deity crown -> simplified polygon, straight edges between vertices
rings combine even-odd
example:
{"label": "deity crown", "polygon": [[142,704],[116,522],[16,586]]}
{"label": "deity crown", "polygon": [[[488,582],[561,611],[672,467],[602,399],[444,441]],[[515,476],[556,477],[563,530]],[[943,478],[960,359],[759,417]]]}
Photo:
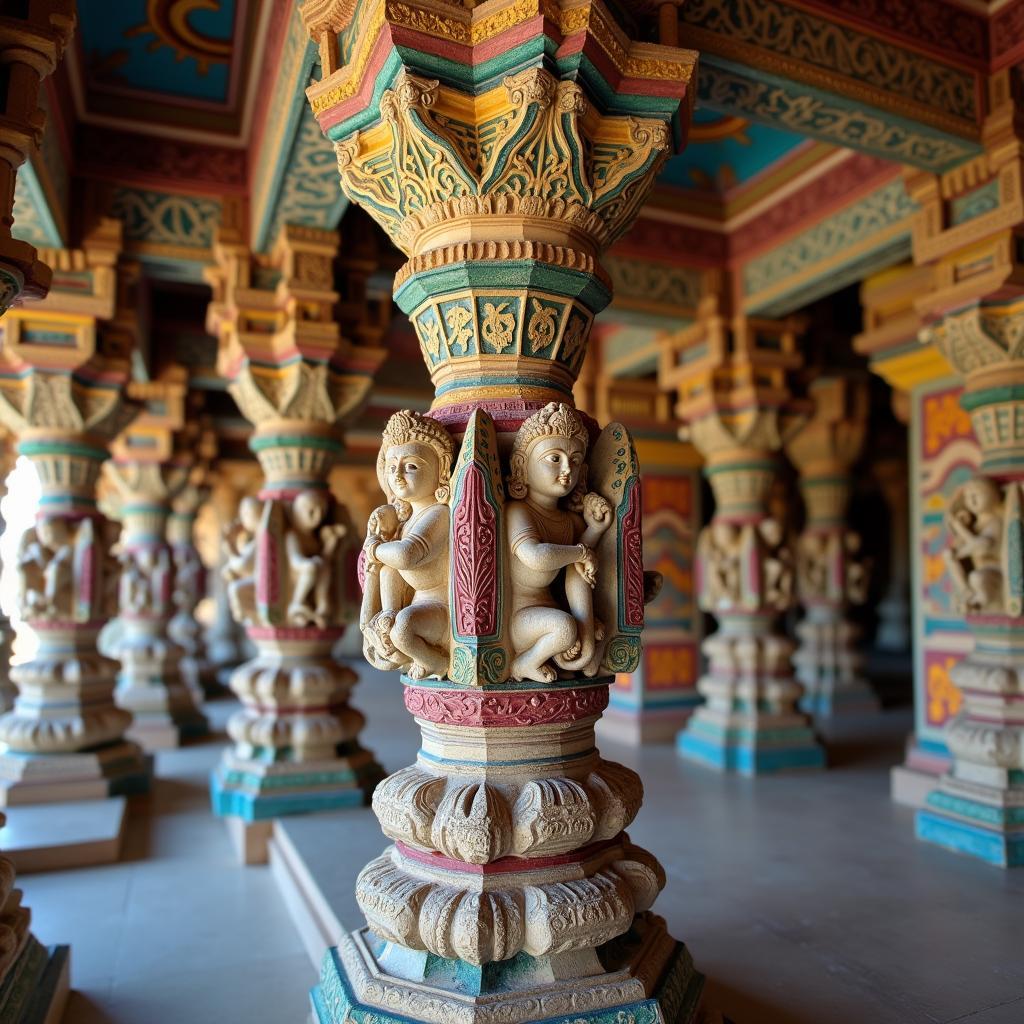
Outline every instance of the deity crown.
{"label": "deity crown", "polygon": [[437,497],[439,501],[447,501],[452,461],[454,453],[452,440],[446,428],[434,419],[409,410],[403,410],[392,414],[384,429],[377,470],[382,489],[386,490],[384,475],[384,463],[387,450],[396,445],[416,443],[429,447],[435,454],[438,460],[439,482]]}
{"label": "deity crown", "polygon": [[568,404],[551,402],[525,420],[516,434],[510,460],[509,493],[514,499],[526,496],[526,463],[530,451],[537,442],[546,437],[562,437],[572,441],[578,441],[585,452],[589,444],[589,433],[579,414]]}

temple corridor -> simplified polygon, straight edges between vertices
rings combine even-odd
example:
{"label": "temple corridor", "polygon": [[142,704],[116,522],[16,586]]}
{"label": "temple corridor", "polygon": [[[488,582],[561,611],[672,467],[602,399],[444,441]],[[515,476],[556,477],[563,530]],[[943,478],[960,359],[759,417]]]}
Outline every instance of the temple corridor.
{"label": "temple corridor", "polygon": [[[793,774],[757,780],[709,773],[677,759],[667,745],[639,749],[606,741],[609,756],[639,770],[645,780],[645,807],[629,831],[636,842],[661,849],[669,883],[657,907],[671,928],[699,947],[710,998],[731,1020],[761,1024],[1018,1024],[1024,1017],[1024,967],[1016,950],[1024,875],[994,871],[970,858],[953,858],[913,839],[912,810],[887,801],[888,769],[897,759],[909,720],[903,711],[867,717],[831,746],[836,762],[827,774]],[[74,994],[64,1020],[77,1024],[163,1024],[298,1020],[325,946],[318,938],[359,924],[354,882],[362,864],[380,851],[379,828],[369,808],[282,820],[280,825],[324,904],[290,910],[275,865],[238,870],[227,833],[208,812],[207,775],[217,759],[217,741],[158,754],[157,782],[144,812],[130,816],[124,856],[120,864],[91,868],[79,900],[67,901],[68,886],[83,881],[83,871],[28,875],[22,882],[40,940],[71,942]],[[410,761],[419,737],[397,694],[397,680],[363,666],[354,701],[369,717],[365,737],[390,771]],[[223,723],[231,702],[209,704],[215,723]]]}

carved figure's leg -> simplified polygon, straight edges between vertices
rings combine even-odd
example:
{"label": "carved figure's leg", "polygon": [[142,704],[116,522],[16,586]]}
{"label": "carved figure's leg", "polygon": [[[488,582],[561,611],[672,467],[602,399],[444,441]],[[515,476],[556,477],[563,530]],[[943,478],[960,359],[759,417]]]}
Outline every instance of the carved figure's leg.
{"label": "carved figure's leg", "polygon": [[296,625],[306,625],[314,617],[307,603],[316,583],[316,567],[306,565],[297,570],[294,582],[294,587],[291,599],[288,606],[288,618]]}
{"label": "carved figure's leg", "polygon": [[511,674],[518,681],[526,679],[542,682],[553,682],[556,676],[555,670],[546,663],[554,657],[567,651],[578,641],[577,621],[570,615],[557,609],[535,607],[524,609],[513,616],[511,627],[511,636],[517,655],[512,665]]}
{"label": "carved figure's leg", "polygon": [[408,671],[410,678],[421,679],[431,675],[443,677],[448,671],[448,657],[441,646],[447,638],[449,626],[446,608],[438,604],[425,604],[404,608],[397,614],[391,633],[391,638],[396,647],[411,659],[413,664]]}

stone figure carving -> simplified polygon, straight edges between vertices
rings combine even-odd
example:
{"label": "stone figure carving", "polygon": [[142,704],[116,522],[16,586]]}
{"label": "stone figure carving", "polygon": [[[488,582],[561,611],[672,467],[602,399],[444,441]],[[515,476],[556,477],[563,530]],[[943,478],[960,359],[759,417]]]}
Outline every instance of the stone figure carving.
{"label": "stone figure carving", "polygon": [[[76,529],[68,520],[60,517],[40,518],[23,536],[20,543],[17,561],[21,607],[25,609],[26,618],[47,619],[71,619],[73,614],[75,587],[74,571],[75,567]],[[91,520],[84,520],[79,529],[88,529],[91,535]]]}
{"label": "stone figure carving", "polygon": [[779,520],[768,516],[757,524],[757,538],[759,554],[763,575],[763,601],[766,606],[783,611],[789,608],[793,601],[794,583],[794,562],[791,549],[785,542],[785,530]]}
{"label": "stone figure carving", "polygon": [[180,613],[191,615],[202,598],[203,586],[203,564],[195,548],[184,545],[180,545],[175,548],[173,555],[175,572],[172,599],[176,610]]}
{"label": "stone figure carving", "polygon": [[946,551],[944,557],[953,582],[957,609],[962,612],[997,612],[1002,610],[1003,572],[1002,566],[1004,522],[1004,509],[1001,491],[996,483],[984,477],[976,477],[963,484],[953,497],[945,520],[952,537],[952,549]]}
{"label": "stone figure carving", "polygon": [[742,556],[744,544],[743,530],[734,523],[720,521],[711,524],[701,535],[699,541],[699,555],[705,579],[701,595],[702,606],[710,610],[730,607],[741,602],[742,596]]}
{"label": "stone figure carving", "polygon": [[360,617],[365,657],[378,668],[405,671],[411,678],[444,677],[448,671],[450,643],[448,593],[450,473],[453,454],[452,440],[441,423],[413,412],[403,411],[392,415],[386,427],[377,467],[378,479],[390,502],[371,513],[364,548],[364,589]]}
{"label": "stone figure carving", "polygon": [[329,511],[329,499],[326,493],[316,490],[305,490],[296,495],[291,504],[288,516],[289,528],[285,536],[285,546],[290,574],[291,587],[287,610],[287,621],[291,626],[325,629],[337,610],[332,607],[331,589],[338,579],[339,568],[336,564],[341,553],[340,543],[348,531],[343,524],[325,522]]}
{"label": "stone figure carving", "polygon": [[[600,663],[598,645],[604,630],[594,615],[593,589],[600,573],[595,547],[611,523],[611,506],[605,498],[586,490],[585,458],[590,440],[584,423],[570,405],[550,403],[523,423],[513,443],[508,486],[507,535],[510,558],[511,604],[510,637],[514,654],[510,673],[514,679],[553,682],[558,670],[595,675]],[[557,580],[564,585],[564,604],[552,589]]]}
{"label": "stone figure carving", "polygon": [[248,496],[240,500],[237,520],[225,528],[222,540],[223,565],[220,573],[226,584],[229,606],[236,621],[245,626],[254,625],[256,613],[256,557],[257,539],[263,504],[256,497]]}
{"label": "stone figure carving", "polygon": [[164,545],[149,545],[138,548],[122,550],[120,557],[122,569],[119,589],[121,614],[144,614],[163,615],[168,612],[173,588],[173,564],[170,550]]}

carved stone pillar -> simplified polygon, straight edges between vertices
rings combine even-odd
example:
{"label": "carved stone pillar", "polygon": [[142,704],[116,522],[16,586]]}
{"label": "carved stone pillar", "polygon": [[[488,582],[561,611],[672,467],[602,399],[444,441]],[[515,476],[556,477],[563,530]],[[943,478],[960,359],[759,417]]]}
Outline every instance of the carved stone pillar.
{"label": "carved stone pillar", "polygon": [[[22,904],[22,891],[15,887],[15,867],[9,859],[0,855],[0,1007],[3,1011],[3,1020],[12,1024],[49,1023],[61,1020],[68,997],[70,984],[69,969],[70,963],[68,946],[43,947],[31,932],[31,911]],[[0,828],[5,823],[5,816],[0,813]]]}
{"label": "carved stone pillar", "polygon": [[989,77],[987,114],[981,133],[984,154],[940,176],[906,171],[907,189],[919,205],[912,236],[914,263],[930,270],[932,287],[917,298],[916,309],[927,326],[922,334],[965,379],[961,405],[968,413],[982,455],[978,474],[955,492],[946,509],[947,542],[946,565],[956,601],[974,637],[974,651],[952,666],[949,677],[960,692],[960,708],[946,726],[945,738],[954,763],[917,815],[918,837],[1002,866],[1024,865],[1024,515],[1021,510],[1024,475],[1024,368],[1020,341],[1024,328],[1024,262],[1021,257],[1021,234],[1024,227],[1024,137],[1020,116],[1024,85],[1016,68],[1006,68]]}
{"label": "carved stone pillar", "polygon": [[204,734],[208,727],[205,717],[198,709],[181,673],[181,651],[168,631],[175,611],[176,564],[167,533],[173,504],[188,484],[194,464],[192,451],[176,444],[177,435],[184,427],[185,374],[175,372],[163,380],[129,383],[129,395],[144,404],[144,411],[118,439],[105,471],[112,491],[112,503],[123,528],[118,546],[121,569],[118,598],[120,629],[114,642],[114,655],[122,662],[117,687],[117,703],[134,715],[131,735],[149,751],[177,747],[183,739]]}
{"label": "carved stone pillar", "polygon": [[974,651],[952,667],[950,677],[962,696],[960,710],[946,727],[946,739],[954,762],[917,816],[918,837],[1005,866],[1024,864],[1024,556],[1024,378],[1024,364],[1017,347],[1024,324],[1024,297],[1005,302],[987,301],[947,315],[930,329],[931,339],[966,380],[961,404],[969,413],[982,453],[980,472],[957,490],[946,513],[949,544],[945,559],[957,602],[974,636]]}
{"label": "carved stone pillar", "polygon": [[342,337],[334,317],[333,262],[339,243],[336,233],[284,226],[271,259],[280,276],[276,289],[252,287],[253,260],[248,250],[223,231],[216,247],[219,268],[211,275],[215,295],[208,314],[209,329],[219,337],[221,367],[240,410],[256,427],[250,445],[263,469],[264,481],[258,495],[241,500],[238,520],[226,539],[228,558],[224,570],[234,616],[243,623],[259,655],[234,671],[230,685],[244,705],[227,727],[236,747],[226,754],[212,781],[215,812],[229,818],[247,861],[262,859],[270,819],[282,815],[362,804],[380,777],[380,768],[357,740],[365,719],[347,701],[357,675],[330,656],[355,606],[353,533],[347,509],[332,498],[327,482],[331,467],[343,449],[339,426],[360,408],[386,350],[355,345]]}
{"label": "carved stone pillar", "polygon": [[[17,689],[10,677],[10,664],[13,651],[14,630],[9,617],[0,606],[0,714],[12,710],[17,693]],[[8,436],[0,436],[0,503],[8,493],[7,482],[17,457],[13,444],[13,439]],[[0,539],[6,531],[6,524],[0,513]]]}
{"label": "carved stone pillar", "polygon": [[116,233],[72,257],[85,266],[90,292],[63,293],[55,288],[45,301],[9,311],[0,324],[0,419],[18,438],[18,452],[33,463],[42,489],[34,527],[23,536],[17,555],[19,612],[39,642],[35,655],[10,673],[19,691],[14,708],[0,719],[0,802],[8,804],[96,798],[146,789],[150,772],[138,746],[124,739],[132,717],[113,703],[116,664],[98,653],[95,642],[102,624],[116,612],[117,568],[110,551],[117,531],[97,510],[96,487],[111,439],[132,414],[122,401],[128,370],[127,358],[109,353],[121,340],[106,333],[115,311],[115,277]]}
{"label": "carved stone pillar", "polygon": [[525,7],[394,5],[372,0],[365,4],[307,3],[302,11],[323,59],[324,79],[308,91],[312,108],[337,151],[343,190],[374,216],[408,257],[395,282],[395,299],[414,324],[436,391],[429,417],[400,411],[387,424],[377,472],[387,501],[371,515],[361,560],[364,652],[374,666],[401,671],[406,701],[424,736],[418,760],[377,787],[373,807],[392,846],[362,870],[356,896],[368,922],[327,955],[313,1000],[315,1020],[335,1024],[368,1014],[378,1021],[524,1021],[694,1020],[702,984],[685,949],[648,910],[666,879],[654,856],[633,846],[624,830],[641,807],[642,786],[635,772],[599,757],[593,733],[615,674],[637,668],[646,591],[641,548],[640,482],[633,443],[622,424],[599,427],[574,409],[572,394],[594,316],[611,298],[600,255],[630,224],[672,147],[695,58],[693,52],[631,41],[604,5],[536,4]]}
{"label": "carved stone pillar", "polygon": [[0,13],[0,66],[5,70],[0,96],[0,316],[21,294],[28,298],[39,298],[46,294],[52,277],[50,268],[38,258],[36,250],[29,244],[12,238],[14,196],[17,170],[42,142],[46,114],[40,109],[39,96],[42,81],[56,69],[74,29],[76,17],[74,0],[31,0],[21,4],[5,4]]}
{"label": "carved stone pillar", "polygon": [[864,657],[859,645],[861,629],[846,616],[850,605],[864,603],[867,599],[869,567],[861,553],[861,538],[847,526],[847,511],[853,483],[851,469],[863,451],[870,403],[866,380],[846,376],[816,378],[809,388],[816,409],[807,423],[786,446],[788,456],[798,470],[807,519],[796,551],[797,595],[806,615],[796,628],[800,645],[792,658],[804,690],[800,707],[813,715],[827,718],[835,715],[877,710],[878,701],[863,675]]}
{"label": "carved stone pillar", "polygon": [[679,390],[678,416],[686,423],[690,440],[702,454],[717,505],[710,525],[700,533],[697,556],[699,605],[716,617],[720,628],[702,643],[710,668],[697,685],[707,702],[695,711],[678,741],[682,756],[716,768],[751,774],[824,765],[824,757],[805,716],[796,709],[803,688],[793,676],[791,639],[779,630],[778,618],[793,606],[795,565],[783,523],[769,512],[779,450],[803,426],[807,410],[793,401],[786,378],[802,362],[796,348],[797,323],[724,317],[710,301],[694,326],[666,339],[659,371],[661,385]]}

